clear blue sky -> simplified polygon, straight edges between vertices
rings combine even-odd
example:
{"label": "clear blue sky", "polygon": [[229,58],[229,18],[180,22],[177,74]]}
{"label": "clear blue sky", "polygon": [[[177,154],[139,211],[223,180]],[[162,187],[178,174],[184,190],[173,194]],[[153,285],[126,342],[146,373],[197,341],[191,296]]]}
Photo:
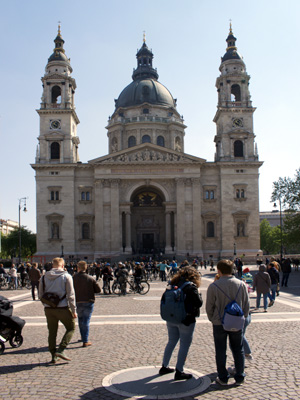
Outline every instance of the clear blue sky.
{"label": "clear blue sky", "polygon": [[293,176],[299,165],[299,82],[300,54],[299,50],[300,30],[299,26],[300,4],[299,0],[260,0],[249,2],[241,1],[205,0],[153,0],[149,2],[138,0],[125,1],[115,0],[71,0],[50,1],[34,0],[0,0],[0,30],[1,36],[0,79],[1,206],[0,218],[18,220],[18,199],[27,196],[28,213],[22,213],[21,224],[35,232],[35,184],[34,171],[29,164],[34,163],[39,129],[39,117],[35,110],[39,108],[42,91],[41,81],[48,58],[52,53],[59,20],[67,54],[70,59],[77,88],[75,96],[76,110],[81,122],[78,129],[78,135],[80,139],[79,153],[82,163],[108,153],[108,145],[105,127],[109,116],[114,112],[114,100],[131,80],[131,74],[136,65],[136,50],[142,46],[143,31],[146,31],[146,43],[154,52],[154,65],[158,70],[160,82],[166,86],[177,100],[177,110],[183,115],[187,126],[185,140],[185,152],[213,162],[215,149],[213,140],[216,130],[213,120],[217,104],[216,79],[219,74],[220,57],[225,53],[229,24],[231,18],[239,52],[243,56],[248,72],[251,76],[250,87],[253,104],[257,109],[254,115],[254,129],[260,160],[265,161],[260,170],[260,211],[272,210],[270,199],[273,182],[281,176]]}

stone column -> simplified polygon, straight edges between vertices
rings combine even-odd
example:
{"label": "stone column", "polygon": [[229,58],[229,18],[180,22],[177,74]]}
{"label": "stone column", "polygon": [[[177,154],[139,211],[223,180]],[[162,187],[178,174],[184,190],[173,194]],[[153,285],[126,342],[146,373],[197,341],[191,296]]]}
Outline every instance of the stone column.
{"label": "stone column", "polygon": [[95,232],[94,236],[95,244],[95,253],[98,253],[104,250],[103,247],[103,231],[104,233],[103,224],[103,184],[101,180],[97,180],[95,183],[94,197],[95,211]]}
{"label": "stone column", "polygon": [[166,253],[170,253],[172,251],[171,242],[171,213],[170,211],[166,211],[165,216],[165,220],[166,238],[166,244],[165,251]]}
{"label": "stone column", "polygon": [[202,231],[201,208],[201,197],[200,178],[193,178],[192,181],[193,215],[193,254],[202,257]]}
{"label": "stone column", "polygon": [[126,246],[125,251],[130,253],[132,252],[131,241],[131,214],[129,210],[127,213],[126,211]]}
{"label": "stone column", "polygon": [[116,179],[112,179],[111,181],[110,179],[111,187],[110,193],[111,197],[111,231],[110,244],[111,242],[110,251],[113,252],[119,252],[120,250],[120,237],[122,233],[120,228],[119,207],[119,184],[120,180]]}
{"label": "stone column", "polygon": [[177,233],[176,250],[178,254],[185,254],[186,252],[185,233],[185,179],[183,178],[179,178],[176,180],[177,186],[176,190],[177,210],[177,224],[176,231]]}

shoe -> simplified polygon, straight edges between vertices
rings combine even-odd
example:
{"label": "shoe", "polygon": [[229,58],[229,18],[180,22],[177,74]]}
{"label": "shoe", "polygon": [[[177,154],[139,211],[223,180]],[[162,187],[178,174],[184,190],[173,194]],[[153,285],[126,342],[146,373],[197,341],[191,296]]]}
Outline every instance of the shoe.
{"label": "shoe", "polygon": [[229,383],[222,381],[218,376],[215,380],[216,382],[222,386],[227,386],[228,384]]}
{"label": "shoe", "polygon": [[63,351],[59,352],[61,351],[59,351],[55,353],[55,356],[58,358],[60,358],[66,361],[71,361],[71,359],[65,355]]}
{"label": "shoe", "polygon": [[235,381],[235,385],[238,386],[242,385],[244,383],[244,379],[243,381]]}
{"label": "shoe", "polygon": [[245,354],[245,359],[249,360],[253,360],[253,358],[252,354]]}
{"label": "shoe", "polygon": [[90,342],[84,342],[82,347],[88,347],[92,345],[92,343]]}
{"label": "shoe", "polygon": [[162,375],[168,374],[174,372],[175,370],[175,369],[167,367],[162,366],[159,371],[159,374]]}
{"label": "shoe", "polygon": [[274,305],[274,300],[271,300],[269,303],[268,307],[270,307]]}
{"label": "shoe", "polygon": [[230,375],[234,376],[236,373],[236,369],[233,367],[228,367],[227,370]]}
{"label": "shoe", "polygon": [[194,376],[191,374],[187,374],[176,369],[175,376],[174,380],[187,380],[192,378]]}
{"label": "shoe", "polygon": [[56,356],[52,356],[52,358],[50,362],[50,364],[56,364],[57,362],[57,357]]}
{"label": "shoe", "polygon": [[268,312],[268,310],[266,309],[264,309],[264,312]]}

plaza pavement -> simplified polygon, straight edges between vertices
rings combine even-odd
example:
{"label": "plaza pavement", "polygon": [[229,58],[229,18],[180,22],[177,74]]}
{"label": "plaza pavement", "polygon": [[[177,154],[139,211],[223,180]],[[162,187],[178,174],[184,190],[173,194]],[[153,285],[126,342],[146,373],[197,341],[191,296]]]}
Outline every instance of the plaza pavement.
{"label": "plaza pavement", "polygon": [[[106,400],[136,399],[137,395],[125,395],[136,389],[142,398],[172,399],[175,392],[182,393],[176,397],[184,400],[201,399],[262,400],[266,399],[295,400],[300,399],[299,339],[300,317],[300,272],[292,272],[288,287],[282,290],[273,307],[268,309],[268,313],[253,311],[251,324],[247,329],[247,337],[251,347],[254,359],[247,363],[245,384],[239,387],[232,385],[222,387],[215,383],[216,373],[212,327],[205,314],[205,300],[207,287],[213,279],[214,273],[202,270],[203,276],[201,290],[204,301],[200,317],[197,321],[193,342],[186,362],[186,369],[195,372],[195,378],[186,382],[174,382],[172,374],[161,377],[157,376],[157,367],[161,365],[163,351],[167,340],[166,324],[159,316],[159,301],[165,287],[165,283],[154,281],[148,294],[143,296],[133,294],[123,297],[98,295],[96,301],[90,329],[90,339],[94,345],[82,349],[78,327],[66,353],[73,359],[69,363],[61,361],[54,365],[49,365],[50,355],[47,349],[47,329],[42,304],[38,301],[32,302],[30,291],[25,289],[14,291],[0,291],[0,294],[14,301],[14,314],[26,320],[26,324],[23,330],[24,342],[20,348],[12,349],[8,343],[4,353],[0,358],[0,400],[13,400]],[[212,382],[201,394],[188,391],[202,380],[204,382]],[[153,389],[167,391],[164,396],[144,397],[151,384]],[[255,307],[255,294],[251,294],[251,309]],[[232,365],[232,356],[228,351],[227,366]],[[175,365],[176,349],[170,365]],[[122,390],[126,386],[125,392],[118,392],[118,387]],[[64,329],[60,327],[59,331],[60,337]],[[251,271],[255,272],[256,267],[251,267]]]}

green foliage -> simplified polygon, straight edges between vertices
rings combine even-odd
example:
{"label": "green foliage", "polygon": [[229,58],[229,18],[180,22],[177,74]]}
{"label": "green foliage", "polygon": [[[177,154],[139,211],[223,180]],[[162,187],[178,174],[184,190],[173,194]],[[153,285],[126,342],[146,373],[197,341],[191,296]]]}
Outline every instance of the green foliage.
{"label": "green foliage", "polygon": [[[6,236],[2,236],[2,241],[1,258],[7,258],[15,256],[18,256],[19,252],[19,229],[17,228],[11,232]],[[36,235],[27,229],[21,226],[21,250],[22,258],[26,258],[32,256],[36,251]]]}
{"label": "green foliage", "polygon": [[265,219],[261,222],[260,227],[260,242],[261,248],[264,252],[266,254],[276,254],[280,252],[281,242],[281,235],[280,228],[279,226],[273,227],[271,227],[270,223]]}

